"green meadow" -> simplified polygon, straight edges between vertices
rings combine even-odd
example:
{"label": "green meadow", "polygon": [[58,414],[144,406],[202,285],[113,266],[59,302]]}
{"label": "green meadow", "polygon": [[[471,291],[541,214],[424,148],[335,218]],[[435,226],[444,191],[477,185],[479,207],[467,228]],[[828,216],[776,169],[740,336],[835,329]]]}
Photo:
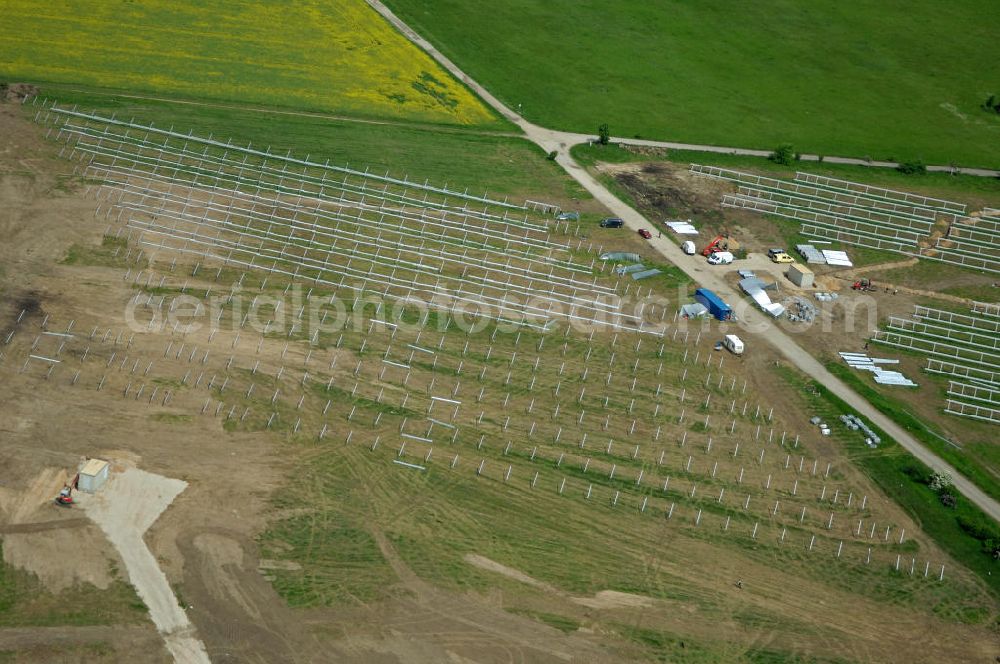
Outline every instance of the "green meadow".
{"label": "green meadow", "polygon": [[975,0],[945,5],[929,0],[906,2],[862,0],[846,3],[756,0],[737,3],[711,0],[701,2],[625,0],[614,3],[561,0],[509,0],[488,6],[456,0],[389,0],[392,9],[473,77],[532,122],[555,128],[594,133],[600,123],[608,123],[614,135],[742,147],[769,148],[789,141],[801,152],[986,167],[1000,167],[1000,115],[979,108],[992,92],[1000,95],[1000,78],[993,46],[1000,31],[1000,15],[994,2]]}

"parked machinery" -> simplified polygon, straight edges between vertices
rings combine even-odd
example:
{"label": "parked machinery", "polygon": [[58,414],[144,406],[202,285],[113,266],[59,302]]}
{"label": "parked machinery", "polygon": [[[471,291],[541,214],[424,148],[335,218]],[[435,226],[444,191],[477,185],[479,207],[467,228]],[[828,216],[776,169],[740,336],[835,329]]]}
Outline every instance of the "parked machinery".
{"label": "parked machinery", "polygon": [[862,278],[852,284],[852,290],[858,291],[871,292],[877,291],[874,283],[870,279],[866,278]]}

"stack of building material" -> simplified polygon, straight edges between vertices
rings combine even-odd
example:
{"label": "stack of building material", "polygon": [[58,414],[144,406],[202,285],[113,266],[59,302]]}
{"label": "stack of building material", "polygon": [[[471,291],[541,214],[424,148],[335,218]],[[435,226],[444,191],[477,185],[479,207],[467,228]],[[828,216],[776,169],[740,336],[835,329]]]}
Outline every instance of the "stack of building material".
{"label": "stack of building material", "polygon": [[604,261],[627,261],[636,262],[641,260],[639,253],[625,252],[608,252],[601,254],[600,259]]}
{"label": "stack of building material", "polygon": [[861,431],[866,437],[866,443],[869,447],[874,448],[880,444],[881,440],[878,434],[873,431],[859,416],[851,414],[844,414],[839,418],[844,425],[849,429],[853,431]]}
{"label": "stack of building material", "polygon": [[796,245],[796,249],[802,257],[807,263],[818,264],[825,264],[826,260],[822,253],[811,244],[801,244]]}
{"label": "stack of building material", "polygon": [[654,268],[644,270],[631,273],[633,280],[639,280],[647,278],[661,274],[661,270]]}
{"label": "stack of building material", "polygon": [[740,280],[739,284],[742,290],[750,296],[760,307],[764,311],[773,317],[777,318],[784,314],[786,308],[779,303],[773,303],[765,291],[768,286],[760,279],[755,277],[745,278]]}
{"label": "stack of building material", "polygon": [[887,385],[913,387],[919,386],[907,378],[901,372],[883,369],[882,365],[897,365],[900,360],[881,358],[872,358],[865,354],[861,353],[840,352],[839,355],[851,368],[873,372],[876,383]]}
{"label": "stack of building material", "polygon": [[846,252],[834,250],[827,250],[823,249],[822,253],[825,259],[826,263],[832,266],[845,267],[854,267]]}
{"label": "stack of building material", "polygon": [[642,263],[635,263],[628,265],[619,265],[614,268],[615,273],[621,275],[633,273],[642,271],[646,269],[645,265]]}
{"label": "stack of building material", "polygon": [[689,219],[685,221],[678,220],[668,221],[664,221],[665,225],[676,233],[682,235],[698,235],[698,232]]}

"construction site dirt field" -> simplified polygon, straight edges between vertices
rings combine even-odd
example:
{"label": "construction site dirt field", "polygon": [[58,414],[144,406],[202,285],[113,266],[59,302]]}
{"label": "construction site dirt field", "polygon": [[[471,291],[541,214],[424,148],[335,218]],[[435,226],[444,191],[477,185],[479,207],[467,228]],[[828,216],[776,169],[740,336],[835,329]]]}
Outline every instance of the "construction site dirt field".
{"label": "construction site dirt field", "polygon": [[[1000,459],[996,452],[994,425],[949,415],[942,412],[949,379],[922,372],[927,356],[868,343],[874,332],[891,317],[911,315],[917,305],[959,312],[967,311],[975,301],[994,302],[1000,295],[1000,283],[988,273],[922,261],[912,257],[848,245],[842,245],[855,262],[855,267],[808,266],[815,272],[815,285],[802,290],[786,278],[787,266],[773,263],[766,255],[769,248],[780,246],[801,262],[793,244],[812,241],[798,233],[799,222],[721,205],[723,195],[736,190],[730,183],[692,175],[689,162],[668,161],[664,151],[649,150],[638,163],[598,163],[597,171],[615,179],[650,219],[693,218],[701,234],[695,239],[699,249],[717,234],[736,239],[744,255],[728,266],[705,266],[701,269],[727,272],[727,281],[736,288],[741,270],[749,270],[776,284],[777,302],[798,295],[818,307],[815,321],[781,323],[782,329],[793,335],[796,342],[821,361],[846,367],[837,352],[865,352],[899,361],[899,370],[919,383],[920,389],[881,387],[861,372],[854,372],[859,381],[898,403],[900,409],[916,414],[941,438],[972,453],[990,476],[1000,480]],[[968,195],[974,206],[987,206],[998,199],[977,193]],[[812,298],[815,292],[835,293],[837,301],[821,303]],[[863,278],[871,281],[870,291],[854,291],[851,286]],[[954,197],[954,192],[929,189],[925,194]],[[774,170],[747,171],[765,177],[776,177]],[[705,262],[699,254],[688,259],[692,264]]]}
{"label": "construction site dirt field", "polygon": [[[951,557],[849,460],[846,431],[826,438],[808,423],[808,406],[767,349],[738,358],[713,349],[718,327],[671,322],[677,299],[665,274],[648,289],[665,294],[649,315],[672,326],[658,338],[621,329],[565,333],[523,329],[479,333],[371,325],[313,339],[303,333],[231,327],[187,332],[128,320],[139,297],[167,309],[184,294],[290,293],[293,280],[215,261],[140,246],[108,208],[113,198],[88,179],[18,104],[0,104],[0,539],[0,661],[29,662],[606,662],[610,661],[775,662],[993,662],[998,656],[998,600],[983,580]],[[109,460],[112,479],[94,495],[76,491],[72,508],[52,502],[86,457]],[[567,256],[586,265],[605,236],[571,236],[566,225]],[[595,287],[646,289],[596,266],[585,277]],[[466,271],[434,265],[436,278],[466,278]],[[506,257],[507,283],[526,271]]]}

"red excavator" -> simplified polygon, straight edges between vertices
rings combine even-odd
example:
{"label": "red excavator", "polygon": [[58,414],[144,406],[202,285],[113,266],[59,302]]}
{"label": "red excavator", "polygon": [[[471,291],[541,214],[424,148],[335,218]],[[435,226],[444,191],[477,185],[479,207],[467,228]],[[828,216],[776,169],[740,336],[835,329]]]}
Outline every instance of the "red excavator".
{"label": "red excavator", "polygon": [[864,278],[854,282],[852,286],[852,290],[859,291],[869,292],[873,292],[877,290],[874,284],[869,278]]}
{"label": "red excavator", "polygon": [[734,252],[739,247],[739,243],[735,240],[724,234],[719,234],[700,252],[704,256],[709,256],[714,253],[724,251]]}
{"label": "red excavator", "polygon": [[73,479],[71,483],[64,485],[64,486],[55,499],[55,504],[64,507],[70,507],[73,505],[74,501],[72,497],[72,492],[77,486],[79,475],[76,475]]}

